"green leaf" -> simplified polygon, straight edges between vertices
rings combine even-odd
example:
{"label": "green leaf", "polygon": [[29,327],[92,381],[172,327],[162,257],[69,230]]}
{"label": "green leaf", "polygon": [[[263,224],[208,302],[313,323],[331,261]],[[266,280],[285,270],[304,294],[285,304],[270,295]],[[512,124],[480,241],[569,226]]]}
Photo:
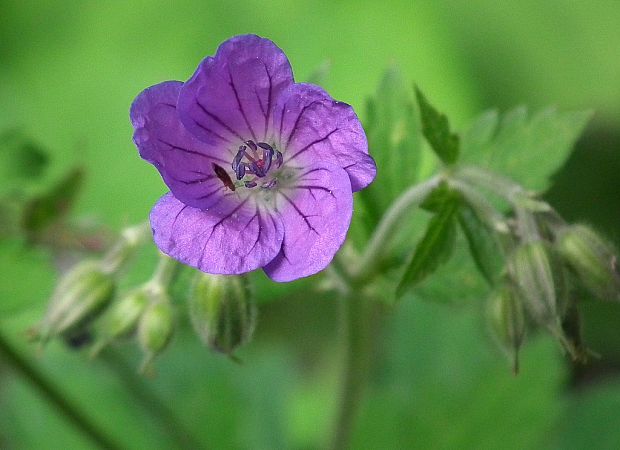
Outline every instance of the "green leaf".
{"label": "green leaf", "polygon": [[64,217],[73,205],[76,196],[81,187],[84,176],[84,171],[80,168],[75,168],[65,174],[61,180],[47,192],[31,200],[25,205],[22,220],[22,225],[27,234],[33,236],[42,232],[45,228]]}
{"label": "green leaf", "polygon": [[423,237],[417,245],[412,259],[406,269],[397,289],[396,293],[397,297],[401,297],[407,290],[421,281],[436,270],[440,265],[448,260],[454,248],[456,233],[456,217],[459,207],[459,201],[454,198],[445,202],[437,213],[430,221]]}
{"label": "green leaf", "polygon": [[591,116],[591,112],[559,112],[554,109],[546,109],[529,116],[525,107],[518,107],[500,116],[494,111],[483,113],[462,135],[462,162],[491,169],[512,178],[528,189],[543,191],[549,187],[550,179],[569,157],[573,146]]}
{"label": "green leaf", "polygon": [[367,102],[367,119],[364,123],[370,150],[378,168],[377,176],[374,182],[356,196],[362,201],[367,228],[373,230],[383,213],[391,203],[404,189],[420,180],[420,162],[422,145],[420,127],[412,93],[398,69],[392,68],[386,72],[374,97]]}
{"label": "green leaf", "polygon": [[0,165],[2,178],[0,181],[19,179],[31,179],[38,178],[42,176],[49,163],[49,159],[48,152],[28,137],[23,134],[19,129],[10,129],[0,134]]}
{"label": "green leaf", "polygon": [[429,103],[420,90],[416,87],[416,95],[421,114],[422,132],[428,142],[439,158],[447,165],[453,165],[457,160],[459,156],[459,138],[457,134],[451,133],[449,123],[447,117],[439,112]]}
{"label": "green leaf", "polygon": [[478,269],[490,285],[494,285],[498,278],[504,266],[501,249],[497,237],[481,219],[476,213],[473,208],[468,205],[463,205],[459,212],[459,223],[466,237],[471,255],[475,262]]}
{"label": "green leaf", "polygon": [[450,188],[446,182],[442,181],[424,200],[421,204],[420,207],[428,211],[435,213],[439,212],[447,202],[453,201],[461,197],[460,193]]}

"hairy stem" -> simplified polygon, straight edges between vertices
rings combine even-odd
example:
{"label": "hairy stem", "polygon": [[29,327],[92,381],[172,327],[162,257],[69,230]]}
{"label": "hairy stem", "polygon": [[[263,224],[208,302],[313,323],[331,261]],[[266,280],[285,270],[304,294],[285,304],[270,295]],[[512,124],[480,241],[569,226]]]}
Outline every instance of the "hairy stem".
{"label": "hairy stem", "polygon": [[159,260],[153,276],[152,281],[159,285],[164,286],[168,286],[174,277],[176,273],[180,266],[179,262],[160,252],[159,253]]}
{"label": "hairy stem", "polygon": [[342,329],[345,345],[345,351],[341,381],[339,402],[329,445],[329,450],[343,450],[349,447],[356,419],[361,405],[364,392],[367,382],[373,356],[373,337],[376,333],[378,321],[377,315],[381,306],[379,302],[367,299],[352,291],[350,295],[342,297]]}
{"label": "hairy stem", "polygon": [[411,207],[420,204],[442,180],[441,176],[436,176],[422,183],[411,187],[393,202],[389,209],[385,213],[372,236],[357,268],[352,275],[355,280],[362,281],[372,275],[375,270],[380,264],[388,243],[400,224],[401,220],[411,212]]}
{"label": "hairy stem", "polygon": [[37,369],[26,359],[19,354],[2,334],[0,334],[0,355],[14,371],[30,382],[39,392],[43,396],[77,428],[95,444],[99,447],[105,449],[121,449],[118,445],[92,422],[74,405],[66,399],[66,395],[55,386]]}

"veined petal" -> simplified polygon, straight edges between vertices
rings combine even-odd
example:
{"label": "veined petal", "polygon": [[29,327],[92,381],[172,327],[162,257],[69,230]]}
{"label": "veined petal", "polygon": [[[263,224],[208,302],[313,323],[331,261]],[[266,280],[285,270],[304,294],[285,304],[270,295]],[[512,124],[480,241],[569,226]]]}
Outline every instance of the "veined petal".
{"label": "veined petal", "polygon": [[135,129],[144,127],[149,111],[155,106],[162,103],[172,105],[176,105],[179,93],[183,83],[179,81],[166,81],[150,87],[140,93],[133,102],[130,108],[130,119]]}
{"label": "veined petal", "polygon": [[228,40],[219,47],[215,57],[208,57],[203,60],[190,80],[182,87],[179,99],[179,111],[182,122],[195,136],[206,142],[218,141],[232,146],[237,145],[246,140],[264,141],[268,133],[275,101],[282,91],[293,83],[292,69],[285,55],[272,41],[253,35],[243,35]]}
{"label": "veined petal", "polygon": [[284,282],[312,275],[322,270],[329,264],[344,241],[350,224],[353,208],[351,187],[349,177],[345,171],[334,164],[319,163],[302,170],[296,182],[292,186],[278,190],[277,210],[280,214],[285,229],[282,249],[276,258],[264,268],[267,275],[275,281]]}
{"label": "veined petal", "polygon": [[227,149],[207,144],[193,137],[180,122],[176,108],[176,104],[182,83],[173,81],[159,84],[145,90],[136,99],[132,105],[130,116],[135,129],[134,140],[142,157],[153,164],[160,172],[165,182],[178,199],[191,206],[203,209],[211,207],[214,203],[219,201],[226,188],[222,181],[215,175],[213,163],[228,168],[231,155]]}
{"label": "veined petal", "polygon": [[214,210],[204,211],[188,206],[175,198],[172,194],[168,193],[160,199],[151,212],[150,218],[155,243],[161,251],[183,263],[212,274],[239,274],[251,271],[264,266],[276,256],[280,250],[284,234],[280,218],[263,210],[249,200],[229,207],[217,214]]}
{"label": "veined petal", "polygon": [[356,114],[348,104],[336,101],[320,87],[308,84],[294,84],[281,94],[275,107],[273,128],[280,137],[280,148],[284,153],[284,162],[292,165],[303,166],[321,161],[326,161],[337,165],[346,170],[350,178],[353,192],[361,190],[372,182],[376,174],[375,162],[368,153],[368,145],[365,133]]}

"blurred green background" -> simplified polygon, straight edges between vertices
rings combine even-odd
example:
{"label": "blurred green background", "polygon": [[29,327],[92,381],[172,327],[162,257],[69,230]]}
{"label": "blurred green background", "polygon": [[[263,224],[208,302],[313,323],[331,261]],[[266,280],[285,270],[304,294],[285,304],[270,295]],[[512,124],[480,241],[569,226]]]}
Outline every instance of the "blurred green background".
{"label": "blurred green background", "polygon": [[[3,0],[0,4],[0,132],[16,128],[50,152],[50,164],[44,180],[55,180],[76,164],[83,166],[87,176],[71,216],[92,218],[115,229],[143,220],[165,187],[154,169],[140,160],[132,143],[127,111],[133,98],[145,87],[169,79],[187,80],[203,57],[213,53],[220,42],[236,34],[255,33],[272,39],[287,53],[298,79],[303,81],[328,60],[331,69],[322,84],[336,98],[352,104],[364,119],[365,98],[373,94],[385,69],[397,64],[408,81],[415,81],[460,129],[483,109],[524,104],[536,108],[553,104],[561,109],[594,109],[594,118],[547,196],[568,220],[587,221],[620,243],[620,4],[617,0],[579,1],[353,1],[89,1]],[[206,351],[187,327],[182,327],[168,351],[159,359],[157,378],[139,382],[131,375],[140,355],[132,348],[119,349],[127,367],[106,359],[88,361],[85,355],[54,342],[40,355],[26,340],[26,330],[40,318],[56,277],[53,258],[46,249],[27,246],[22,239],[10,238],[0,241],[0,330],[102,428],[127,448],[175,448],[174,429],[185,428],[210,448],[309,449],[321,446],[334,412],[339,358],[336,306],[330,295],[302,301],[300,290],[313,280],[276,287],[259,278],[261,307],[258,336],[241,354],[242,366]],[[586,303],[584,323],[588,342],[603,358],[586,368],[572,368],[552,341],[541,337],[530,340],[523,354],[521,374],[515,378],[488,338],[480,314],[484,292],[468,293],[480,302],[459,302],[460,286],[444,286],[442,303],[409,298],[392,312],[378,337],[379,356],[354,434],[354,449],[444,448],[587,448],[616,449],[620,443],[620,307]],[[0,449],[82,449],[92,445],[0,360]],[[148,396],[156,396],[172,410],[178,425],[154,412]]]}

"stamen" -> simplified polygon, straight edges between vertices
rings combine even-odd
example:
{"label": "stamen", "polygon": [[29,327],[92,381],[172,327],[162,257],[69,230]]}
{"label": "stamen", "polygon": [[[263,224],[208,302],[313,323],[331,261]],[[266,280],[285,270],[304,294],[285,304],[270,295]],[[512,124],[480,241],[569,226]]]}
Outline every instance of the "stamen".
{"label": "stamen", "polygon": [[283,162],[283,156],[281,152],[277,150],[275,150],[276,158],[277,168],[280,168]]}
{"label": "stamen", "polygon": [[233,171],[237,172],[237,168],[241,160],[244,156],[246,147],[242,145],[242,146],[239,147],[239,150],[235,156],[232,163],[232,167]]}
{"label": "stamen", "polygon": [[239,163],[236,169],[236,174],[237,180],[241,180],[245,175],[246,171],[246,163]]}
{"label": "stamen", "polygon": [[260,178],[264,177],[266,174],[263,170],[261,166],[258,162],[252,162],[249,166],[251,172]]}
{"label": "stamen", "polygon": [[263,157],[262,159],[264,163],[264,173],[268,172],[271,166],[272,160],[272,158],[274,154],[274,150],[270,145],[261,142],[257,145],[263,149]]}
{"label": "stamen", "polygon": [[[275,155],[276,162],[278,169],[283,163],[283,154],[265,142],[256,142],[252,140],[246,140],[240,146],[232,161],[231,166],[236,176],[237,180],[241,180],[248,174],[256,176],[253,180],[247,180],[243,182],[245,187],[252,188],[257,186],[257,179],[266,177],[272,167]],[[277,184],[277,180],[273,179],[261,185],[261,187],[268,188],[272,188]]]}
{"label": "stamen", "polygon": [[267,183],[264,183],[261,188],[270,189],[276,186],[277,184],[277,179],[275,178],[274,178]]}

